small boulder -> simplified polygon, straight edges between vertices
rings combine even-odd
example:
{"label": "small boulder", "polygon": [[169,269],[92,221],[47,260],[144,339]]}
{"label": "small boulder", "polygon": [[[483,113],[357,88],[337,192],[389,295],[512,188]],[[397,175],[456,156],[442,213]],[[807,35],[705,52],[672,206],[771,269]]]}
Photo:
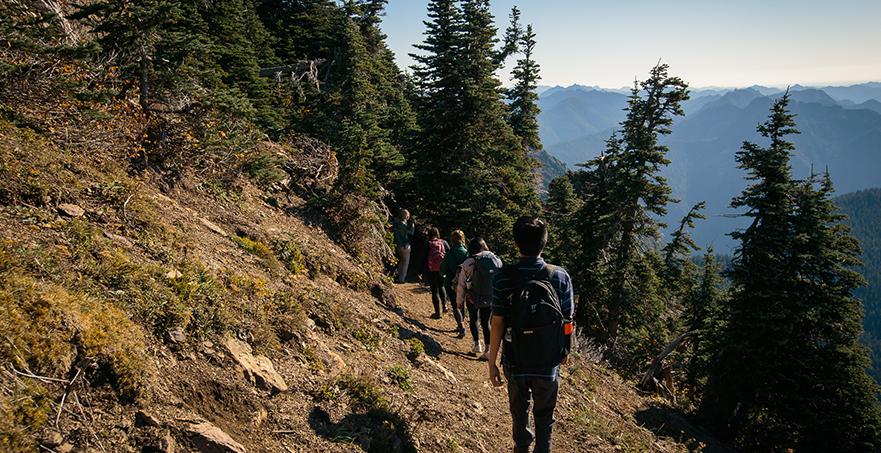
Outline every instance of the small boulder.
{"label": "small boulder", "polygon": [[138,410],[135,415],[135,425],[138,427],[157,427],[161,424],[159,420],[151,414],[143,410]]}
{"label": "small boulder", "polygon": [[174,344],[180,344],[186,342],[187,337],[185,332],[182,327],[177,326],[172,328],[167,331],[167,337],[168,341]]}
{"label": "small boulder", "polygon": [[225,346],[230,355],[242,368],[247,379],[259,387],[274,392],[283,392],[288,390],[288,387],[281,375],[275,370],[273,364],[269,358],[261,355],[253,355],[251,345],[228,336],[225,342]]}
{"label": "small boulder", "polygon": [[41,438],[40,443],[44,446],[50,448],[54,448],[62,444],[64,440],[62,435],[55,431],[49,431]]}
{"label": "small boulder", "polygon": [[245,447],[238,443],[227,434],[214,425],[208,422],[202,422],[193,425],[189,425],[186,429],[198,451],[202,453],[247,453]]}
{"label": "small boulder", "polygon": [[176,280],[182,277],[183,276],[181,272],[176,269],[171,269],[165,274],[165,278],[169,280]]}
{"label": "small boulder", "polygon": [[81,217],[85,214],[85,210],[79,206],[74,204],[66,204],[60,204],[57,208],[60,214],[64,215],[68,217],[75,218]]}

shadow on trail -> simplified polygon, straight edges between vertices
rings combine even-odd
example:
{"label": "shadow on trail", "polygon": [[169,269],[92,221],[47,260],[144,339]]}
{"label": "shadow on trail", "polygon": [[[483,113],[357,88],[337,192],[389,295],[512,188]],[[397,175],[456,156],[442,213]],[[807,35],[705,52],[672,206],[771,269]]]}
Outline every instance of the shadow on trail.
{"label": "shadow on trail", "polygon": [[444,351],[443,346],[432,337],[421,332],[407,328],[402,325],[399,325],[399,338],[405,341],[409,339],[415,338],[419,340],[424,344],[424,353],[434,358],[439,357]]}
{"label": "shadow on trail", "polygon": [[728,453],[736,451],[717,440],[708,432],[692,424],[683,414],[672,409],[658,404],[653,404],[641,409],[635,414],[635,418],[638,423],[659,437],[663,436],[674,439],[684,444],[692,451],[703,445],[700,451],[710,453]]}
{"label": "shadow on trail", "polygon": [[354,444],[359,445],[365,452],[395,452],[408,453],[417,451],[414,441],[407,423],[400,415],[382,407],[369,409],[364,413],[350,413],[338,422],[334,423],[327,412],[319,407],[314,407],[308,416],[309,425],[316,434],[332,442]]}

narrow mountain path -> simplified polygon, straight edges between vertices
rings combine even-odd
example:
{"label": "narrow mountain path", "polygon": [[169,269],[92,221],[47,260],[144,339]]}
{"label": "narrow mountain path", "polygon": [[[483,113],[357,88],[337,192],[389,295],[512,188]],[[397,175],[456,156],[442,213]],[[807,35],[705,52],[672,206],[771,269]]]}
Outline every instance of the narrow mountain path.
{"label": "narrow mountain path", "polygon": [[[418,284],[397,285],[398,304],[403,309],[402,338],[409,336],[420,339],[424,344],[428,362],[418,368],[430,371],[417,379],[417,385],[429,388],[432,398],[430,410],[437,411],[437,426],[419,425],[416,429],[438,431],[438,438],[447,440],[438,446],[451,451],[505,452],[513,447],[506,389],[492,387],[488,380],[487,363],[469,355],[472,343],[469,331],[463,339],[456,338],[456,325],[452,312],[447,313],[440,319],[431,319],[433,308],[428,289]],[[568,452],[603,451],[686,451],[686,445],[665,437],[659,437],[644,426],[671,424],[669,412],[638,394],[615,374],[576,356],[562,371],[562,379],[554,432],[555,451]],[[687,423],[682,420],[683,428],[674,427],[681,440],[688,440]],[[434,447],[423,445],[423,449],[434,451]]]}

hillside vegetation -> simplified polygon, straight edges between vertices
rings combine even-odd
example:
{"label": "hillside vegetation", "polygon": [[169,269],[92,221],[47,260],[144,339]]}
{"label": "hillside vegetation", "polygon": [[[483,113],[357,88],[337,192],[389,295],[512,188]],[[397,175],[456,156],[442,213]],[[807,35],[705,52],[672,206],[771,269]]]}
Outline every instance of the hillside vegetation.
{"label": "hillside vegetation", "polygon": [[[429,298],[419,285],[390,287],[382,185],[407,178],[379,164],[379,154],[356,154],[363,142],[345,148],[370,119],[350,116],[351,80],[334,86],[335,75],[319,74],[320,92],[311,92],[309,82],[272,89],[295,108],[274,109],[264,96],[271,83],[256,78],[256,65],[229,50],[237,38],[234,17],[218,35],[197,35],[199,18],[213,20],[252,2],[215,2],[219,17],[185,3],[90,2],[88,11],[52,2],[59,12],[83,14],[83,23],[43,12],[41,2],[5,2],[0,59],[4,83],[0,90],[0,450],[6,451],[416,451],[506,451],[510,424],[504,394],[485,383],[485,364],[462,354],[469,346],[454,338],[451,320],[428,320]],[[557,444],[563,450],[680,451],[703,444],[723,448],[660,400],[640,396],[616,374],[586,357],[575,357],[564,371],[567,380],[561,398]],[[146,32],[157,55],[145,73],[137,56],[125,53],[119,30],[130,17],[152,17],[170,21]],[[328,18],[346,18],[340,31],[358,33],[356,23],[330,2],[313,2],[307,11],[291,11],[285,27],[299,24],[307,37]],[[388,130],[375,124],[364,140],[390,153]],[[177,50],[213,55],[200,61],[171,59],[180,44],[205,47]],[[88,38],[91,27],[106,27],[99,48]],[[380,79],[376,67],[369,82],[388,88],[392,79]],[[315,38],[309,51],[334,53]],[[366,39],[377,31],[369,22],[363,24]]]}
{"label": "hillside vegetation", "polygon": [[[392,214],[407,207],[419,223],[414,250],[427,227],[482,236],[507,263],[517,258],[510,227],[520,215],[545,216],[551,228],[547,259],[568,269],[574,280],[580,349],[564,367],[555,440],[559,450],[724,451],[730,446],[750,451],[875,451],[881,444],[881,412],[861,334],[859,246],[832,203],[830,173],[799,176],[792,171],[797,129],[788,93],[770,102],[757,140],[744,142],[734,158],[747,187],[730,201],[752,223],[731,235],[738,242],[725,280],[711,249],[698,266],[692,258],[701,249],[691,235],[703,221],[707,204],[697,200],[669,228],[661,221],[676,202],[664,172],[678,152],[669,142],[690,99],[689,85],[661,62],[633,85],[617,132],[604,139],[605,151],[579,169],[543,183],[538,161],[550,162],[539,137],[537,35],[513,7],[506,28],[498,29],[488,0],[432,0],[410,76],[397,66],[380,27],[386,0],[211,0],[97,0],[84,3],[17,0],[0,5],[0,249],[0,446],[3,450],[204,451],[506,451],[511,430],[503,393],[486,383],[487,365],[466,354],[450,319],[429,319],[429,297],[418,283],[392,286]],[[497,75],[512,64],[510,89]],[[414,274],[424,260],[414,253]]]}

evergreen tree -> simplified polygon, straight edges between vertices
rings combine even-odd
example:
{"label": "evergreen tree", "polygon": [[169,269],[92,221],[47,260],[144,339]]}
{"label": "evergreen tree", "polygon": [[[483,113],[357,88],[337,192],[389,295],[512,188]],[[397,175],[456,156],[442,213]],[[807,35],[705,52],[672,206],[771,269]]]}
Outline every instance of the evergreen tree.
{"label": "evergreen tree", "polygon": [[540,79],[538,63],[534,59],[534,52],[536,44],[535,37],[532,25],[528,25],[525,33],[519,41],[522,58],[518,59],[517,64],[512,71],[514,86],[507,92],[510,103],[509,108],[508,121],[515,134],[521,139],[522,145],[528,152],[533,153],[542,149],[539,133],[538,116],[540,112],[538,105],[537,83]]}
{"label": "evergreen tree", "polygon": [[720,334],[724,327],[723,307],[726,302],[727,292],[721,276],[721,269],[711,247],[705,252],[703,267],[699,280],[685,300],[683,318],[686,330],[692,333],[689,353],[686,363],[685,384],[694,399],[701,394],[706,382],[710,369],[711,360],[714,354],[719,348],[719,341]]}
{"label": "evergreen tree", "polygon": [[664,265],[662,270],[663,276],[667,286],[677,297],[681,297],[688,293],[694,280],[695,268],[692,258],[693,253],[701,249],[691,237],[688,231],[695,228],[697,219],[706,219],[701,212],[706,206],[705,202],[699,202],[684,216],[676,230],[672,234],[669,242],[663,247]]}
{"label": "evergreen tree", "polygon": [[[414,72],[420,92],[418,103],[423,133],[421,137],[418,151],[413,157],[415,172],[409,201],[420,212],[442,227],[460,226],[476,234],[485,235],[492,246],[503,251],[512,250],[508,235],[513,221],[519,214],[538,211],[537,183],[534,171],[535,163],[505,120],[507,108],[502,98],[501,82],[495,77],[500,65],[497,32],[487,0],[462,1],[461,10],[451,1],[438,0],[430,2],[425,43],[416,47],[424,52],[414,56],[417,62]],[[445,181],[441,191],[436,184],[439,180]]]}
{"label": "evergreen tree", "polygon": [[546,254],[548,259],[567,268],[571,268],[575,265],[574,254],[579,240],[574,217],[578,211],[580,202],[576,196],[573,186],[567,174],[553,180],[550,184],[544,211],[549,223],[549,236],[548,249]]}
{"label": "evergreen tree", "polygon": [[578,217],[581,223],[582,240],[577,261],[584,281],[581,292],[582,309],[578,313],[582,324],[610,347],[610,352],[618,364],[632,371],[639,367],[644,359],[661,348],[666,342],[670,327],[667,310],[668,295],[660,280],[664,262],[657,247],[662,224],[655,219],[666,214],[666,206],[671,200],[669,187],[660,172],[669,162],[666,157],[669,148],[659,143],[659,137],[670,133],[673,116],[682,115],[681,102],[688,99],[687,85],[677,77],[669,77],[667,65],[659,65],[652,69],[649,79],[633,87],[629,101],[627,117],[621,124],[621,136],[613,135],[607,143],[606,153],[600,158],[588,163],[584,203]]}
{"label": "evergreen tree", "polygon": [[713,364],[701,410],[730,435],[738,446],[750,450],[775,448],[814,451],[870,451],[879,448],[879,410],[874,395],[877,390],[865,372],[869,360],[858,340],[862,312],[859,301],[852,297],[853,289],[861,284],[861,277],[851,269],[858,263],[858,248],[829,198],[832,188],[827,176],[818,191],[813,177],[806,182],[793,181],[788,163],[794,147],[785,137],[797,132],[793,115],[788,110],[788,93],[774,103],[768,120],[757,129],[771,142],[767,148],[746,141],[736,159],[754,183],[732,202],[734,208],[748,208],[745,215],[754,219],[747,229],[731,234],[741,242],[735,254],[728,322]]}

